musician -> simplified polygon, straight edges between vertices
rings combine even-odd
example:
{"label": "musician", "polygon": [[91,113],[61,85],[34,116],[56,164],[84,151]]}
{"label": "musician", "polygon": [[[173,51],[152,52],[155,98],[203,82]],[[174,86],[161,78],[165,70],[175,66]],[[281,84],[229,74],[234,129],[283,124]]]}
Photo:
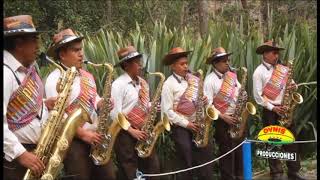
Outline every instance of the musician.
{"label": "musician", "polygon": [[[194,101],[198,98],[196,92],[189,89],[198,88],[198,78],[192,75],[191,74],[188,69],[188,54],[192,51],[186,51],[180,47],[175,47],[164,57],[163,64],[170,67],[172,71],[172,75],[168,77],[163,86],[161,100],[162,111],[167,115],[172,124],[171,136],[175,144],[179,165],[179,169],[189,168],[196,165],[202,164],[212,159],[212,145],[211,141],[205,148],[197,148],[192,139],[192,132],[199,132],[199,126],[195,124],[196,117]],[[197,176],[200,180],[213,179],[213,170],[212,163],[208,165],[194,171],[195,172],[189,171],[177,174],[178,179],[191,180],[193,176]],[[206,106],[207,103],[207,97],[201,97],[201,99]],[[187,94],[192,94],[192,101],[188,100]]]}
{"label": "musician", "polygon": [[[242,138],[236,140],[231,138],[228,132],[231,126],[236,124],[236,117],[232,117],[236,110],[236,103],[241,85],[238,81],[236,72],[230,71],[230,58],[229,56],[233,53],[227,53],[223,47],[219,47],[212,50],[211,56],[206,60],[206,64],[212,65],[213,71],[208,75],[207,75],[204,81],[204,93],[208,98],[209,104],[213,104],[215,108],[219,111],[219,117],[216,122],[215,135],[215,139],[219,147],[219,154],[222,155],[226,153],[232,149],[240,143],[244,139]],[[241,179],[243,175],[242,156],[242,150],[243,149],[239,148],[234,151],[228,155],[224,157],[219,160],[220,178],[222,180],[232,180]]]}
{"label": "musician", "polygon": [[[265,126],[274,125],[278,125],[278,120],[281,115],[284,114],[286,108],[281,105],[285,90],[287,71],[281,71],[281,69],[287,67],[279,63],[279,51],[284,50],[284,48],[278,46],[276,42],[268,40],[256,49],[256,53],[262,55],[262,62],[255,70],[253,76],[253,91],[254,97],[256,102],[263,107],[262,119]],[[300,159],[298,155],[298,144],[291,144],[289,145],[282,145],[284,151],[289,152],[293,152],[297,153],[297,161],[286,161],[288,169],[288,177],[291,179],[295,179],[299,180],[306,179],[299,173],[300,167]],[[273,179],[282,179],[283,169],[280,160],[272,159],[268,159],[270,169],[270,173]],[[288,129],[296,136],[294,123]],[[292,81],[292,82],[289,88],[297,89],[297,85]],[[274,85],[273,82],[280,82],[281,86]],[[275,75],[276,72],[279,75]]]}
{"label": "musician", "polygon": [[[128,130],[121,130],[115,142],[114,148],[120,171],[122,176],[124,176],[119,179],[124,180],[126,179],[131,180],[136,178],[136,170],[138,169],[144,173],[160,173],[160,167],[157,153],[153,151],[149,157],[145,158],[140,158],[135,150],[135,146],[138,140],[140,141],[146,140],[147,136],[146,132],[140,130],[145,122],[146,116],[149,111],[150,104],[149,89],[148,83],[142,78],[140,76],[142,68],[142,56],[133,46],[129,46],[116,51],[120,61],[114,66],[116,67],[120,66],[124,73],[117,78],[112,84],[111,95],[115,101],[114,108],[111,113],[111,117],[115,120],[118,116],[118,113],[123,113],[131,125]],[[158,177],[150,178],[151,179],[158,179]]]}
{"label": "musician", "polygon": [[4,179],[11,180],[21,180],[28,169],[37,175],[42,173],[45,167],[43,162],[32,152],[35,148],[41,133],[41,127],[48,117],[48,109],[53,107],[56,97],[45,100],[42,82],[35,67],[35,62],[39,48],[39,44],[38,36],[40,32],[36,30],[30,15],[18,15],[4,18],[3,26],[4,30],[3,71],[4,78],[3,99],[3,130],[4,140],[3,144],[4,160],[3,167]]}
{"label": "musician", "polygon": [[[81,179],[85,180],[94,179],[108,179],[112,180],[116,179],[113,169],[113,164],[112,160],[105,165],[99,166],[94,164],[90,156],[89,158],[91,146],[95,144],[101,144],[102,140],[102,134],[95,132],[97,128],[98,122],[97,112],[101,107],[103,99],[98,95],[94,78],[92,74],[82,68],[83,60],[84,57],[82,44],[83,36],[78,36],[70,29],[65,29],[54,35],[52,44],[49,48],[47,54],[55,59],[66,70],[74,65],[78,72],[73,82],[68,104],[65,112],[70,115],[72,111],[82,106],[90,116],[93,123],[91,124],[87,122],[77,129],[76,135],[65,157],[64,166],[66,174],[69,178],[67,179]],[[56,96],[58,95],[56,88],[61,73],[59,69],[56,69],[48,75],[45,86],[45,90],[47,97]]]}

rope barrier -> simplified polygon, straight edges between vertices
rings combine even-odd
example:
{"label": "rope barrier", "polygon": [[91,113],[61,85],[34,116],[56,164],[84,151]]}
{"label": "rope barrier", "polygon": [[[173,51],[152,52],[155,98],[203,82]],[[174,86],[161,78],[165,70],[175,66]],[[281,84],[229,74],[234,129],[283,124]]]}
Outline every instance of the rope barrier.
{"label": "rope barrier", "polygon": [[[192,167],[186,169],[182,169],[177,171],[173,171],[164,173],[154,174],[143,174],[141,171],[137,170],[136,173],[136,177],[138,177],[134,180],[144,180],[143,176],[144,177],[148,177],[163,176],[175,174],[179,173],[184,172],[202,167],[212,163],[220,159],[234,151],[241,146],[246,142],[261,143],[270,143],[268,142],[261,141],[259,140],[246,139],[243,141],[235,147],[226,153],[222,155],[217,158],[202,164]],[[314,135],[315,136],[315,140],[297,141],[292,142],[294,143],[310,143],[317,142],[317,135],[315,128],[311,122],[308,122],[308,124],[310,124],[312,126]]]}
{"label": "rope barrier", "polygon": [[245,143],[246,140],[245,140],[243,141],[235,147],[226,153],[217,158],[200,165],[199,165],[185,169],[180,170],[176,171],[169,172],[165,173],[155,174],[144,174],[140,171],[137,170],[136,177],[137,175],[137,179],[135,180],[144,180],[140,178],[145,177],[149,177],[162,176],[175,174],[191,170],[205,166],[218,160],[229,154],[238,148],[244,143]]}

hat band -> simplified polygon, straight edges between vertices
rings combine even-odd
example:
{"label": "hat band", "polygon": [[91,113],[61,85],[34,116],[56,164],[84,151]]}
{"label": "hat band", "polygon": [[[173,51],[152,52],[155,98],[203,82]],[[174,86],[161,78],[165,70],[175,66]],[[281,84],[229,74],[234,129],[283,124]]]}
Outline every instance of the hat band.
{"label": "hat band", "polygon": [[224,53],[217,54],[214,58],[215,58],[221,57],[226,55],[228,54],[224,52]]}
{"label": "hat band", "polygon": [[21,29],[17,29],[5,31],[4,30],[4,34],[14,33],[19,32],[36,32],[36,29],[34,28],[25,28]]}
{"label": "hat band", "polygon": [[137,52],[132,52],[130,53],[126,56],[121,59],[120,60],[120,61],[124,61],[139,55],[141,55]]}
{"label": "hat band", "polygon": [[59,44],[63,44],[78,38],[77,36],[71,36],[67,38],[66,38],[63,40],[59,42]]}

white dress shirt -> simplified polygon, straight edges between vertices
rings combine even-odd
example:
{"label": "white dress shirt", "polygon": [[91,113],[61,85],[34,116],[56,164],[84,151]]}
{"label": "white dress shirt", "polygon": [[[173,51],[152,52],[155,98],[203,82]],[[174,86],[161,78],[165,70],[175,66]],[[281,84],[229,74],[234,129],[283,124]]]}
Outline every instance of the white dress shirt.
{"label": "white dress shirt", "polygon": [[141,87],[139,83],[135,81],[133,81],[131,77],[126,73],[120,75],[112,84],[111,96],[114,100],[114,107],[110,114],[112,119],[114,120],[118,117],[118,113],[122,113],[126,116],[133,108],[138,102],[139,98],[139,91]]}
{"label": "white dress shirt", "polygon": [[195,121],[196,113],[193,114],[189,117],[183,115],[174,111],[174,109],[178,104],[180,100],[180,98],[188,87],[188,82],[182,77],[174,73],[174,75],[180,80],[180,84],[177,80],[173,75],[169,76],[165,82],[164,83],[162,88],[161,103],[161,108],[163,113],[165,113],[170,121],[171,122],[182,127],[186,128],[190,120],[191,122]]}
{"label": "white dress shirt", "polygon": [[[55,70],[51,72],[48,76],[46,80],[45,89],[46,96],[47,98],[52,97],[56,97],[58,96],[58,92],[56,90],[56,86],[61,73],[59,69],[55,69]],[[79,96],[81,88],[80,87],[80,76],[78,73],[75,78],[71,87],[71,93],[68,99],[68,105],[69,105]],[[98,121],[98,117],[96,112],[94,112],[90,114],[90,117],[93,123],[92,124],[87,122],[84,124],[83,128],[86,129],[95,131],[97,129]],[[98,94],[97,94],[95,98],[95,102],[94,106],[96,110],[98,102],[103,98],[100,98]]]}
{"label": "white dress shirt", "polygon": [[[219,72],[215,69],[213,69],[213,71],[208,75],[206,77],[204,81],[204,95],[207,96],[208,100],[208,104],[212,104],[213,102],[214,97],[217,95],[220,90],[222,84],[224,80],[223,77],[225,75]],[[232,102],[229,105],[229,106],[224,114],[231,115],[235,112],[236,103],[241,85],[237,79],[237,86],[235,91],[235,95]],[[220,115],[220,111],[218,109],[219,113]]]}
{"label": "white dress shirt", "polygon": [[273,109],[274,105],[280,105],[282,101],[284,95],[285,85],[283,88],[280,92],[280,93],[276,98],[275,100],[272,100],[265,98],[262,97],[263,89],[267,83],[270,79],[272,75],[274,69],[273,65],[270,64],[264,61],[263,62],[263,63],[258,66],[255,70],[253,74],[253,93],[256,103],[266,108],[271,111]]}
{"label": "white dress shirt", "polygon": [[[11,161],[19,156],[27,150],[20,143],[29,144],[35,144],[37,143],[41,133],[41,127],[48,117],[48,111],[44,103],[42,105],[42,116],[40,121],[37,117],[33,120],[27,125],[15,131],[11,131],[8,127],[7,119],[6,117],[7,109],[9,102],[9,100],[13,92],[17,90],[19,86],[15,77],[11,70],[7,67],[3,65],[3,80],[4,84],[3,91],[3,113],[4,125],[3,127],[4,131],[3,133],[4,137],[3,148],[5,155],[5,159],[11,162]],[[3,51],[4,59],[4,64],[7,64],[14,72],[20,81],[22,82],[26,75],[25,73],[18,71],[19,67],[23,66],[12,54],[5,50]],[[41,108],[38,114],[41,115]]]}

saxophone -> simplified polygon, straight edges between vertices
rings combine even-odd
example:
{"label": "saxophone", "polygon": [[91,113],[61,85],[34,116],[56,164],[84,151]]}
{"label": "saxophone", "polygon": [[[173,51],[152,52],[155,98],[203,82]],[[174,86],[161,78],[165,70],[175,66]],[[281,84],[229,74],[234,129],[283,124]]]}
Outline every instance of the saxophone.
{"label": "saxophone", "polygon": [[293,60],[289,60],[287,65],[288,69],[288,78],[286,84],[286,88],[284,92],[284,98],[283,96],[282,106],[283,106],[287,108],[287,110],[283,116],[281,116],[279,120],[278,119],[280,125],[286,127],[290,127],[290,126],[292,123],[293,113],[297,104],[301,104],[303,102],[303,98],[302,95],[292,89],[290,89],[288,88],[293,78]]}
{"label": "saxophone", "polygon": [[247,79],[247,69],[244,67],[242,67],[243,72],[242,77],[241,86],[236,104],[235,111],[231,116],[236,118],[238,120],[237,121],[236,125],[232,125],[228,131],[229,134],[232,139],[238,139],[242,137],[243,137],[245,131],[247,120],[249,114],[253,115],[256,113],[256,109],[254,105],[250,102],[246,102],[248,101],[248,96],[246,91],[245,90],[246,83]]}
{"label": "saxophone", "polygon": [[164,115],[163,120],[158,122],[154,126],[155,122],[157,113],[157,104],[159,103],[163,82],[164,84],[165,77],[163,73],[159,72],[151,73],[149,72],[150,75],[155,75],[160,77],[160,81],[158,85],[152,100],[151,103],[151,109],[150,107],[151,112],[148,113],[146,121],[141,130],[146,132],[148,135],[147,139],[144,141],[138,141],[135,147],[137,151],[138,156],[142,158],[145,158],[151,155],[152,151],[153,150],[158,137],[164,130],[170,131],[170,124],[168,119],[166,115]]}
{"label": "saxophone", "polygon": [[49,179],[47,180],[55,179],[63,166],[62,162],[70,144],[75,134],[75,132],[78,126],[83,123],[89,118],[87,114],[81,108],[76,110],[72,112],[72,114],[65,119],[63,116],[67,104],[67,100],[70,94],[72,84],[74,79],[77,72],[75,67],[70,68],[65,72],[62,68],[47,57],[45,57],[61,70],[64,78],[61,85],[62,89],[54,106],[52,111],[50,112],[49,117],[43,128],[36,148],[34,154],[42,160],[45,165],[45,169],[41,177],[36,177],[29,168],[23,178],[24,180],[35,179]]}
{"label": "saxophone", "polygon": [[197,72],[198,73],[199,81],[198,93],[197,98],[198,98],[196,108],[196,119],[195,124],[199,126],[200,127],[200,131],[193,134],[193,141],[198,148],[206,147],[208,143],[209,135],[210,128],[212,120],[217,120],[218,118],[218,111],[214,108],[209,106],[205,107],[201,98],[203,97],[203,72],[200,68]]}
{"label": "saxophone", "polygon": [[103,165],[107,163],[110,159],[113,147],[117,136],[121,129],[129,129],[130,124],[127,120],[123,118],[119,118],[113,121],[112,121],[110,117],[110,113],[111,109],[108,105],[110,103],[111,91],[111,86],[113,70],[113,66],[109,63],[101,64],[96,64],[89,61],[84,61],[85,64],[89,64],[95,67],[104,66],[108,69],[107,76],[104,87],[104,91],[102,103],[102,107],[99,112],[98,117],[99,120],[98,123],[97,133],[103,134],[102,138],[102,142],[103,143],[91,146],[91,151],[90,155],[95,165]]}

